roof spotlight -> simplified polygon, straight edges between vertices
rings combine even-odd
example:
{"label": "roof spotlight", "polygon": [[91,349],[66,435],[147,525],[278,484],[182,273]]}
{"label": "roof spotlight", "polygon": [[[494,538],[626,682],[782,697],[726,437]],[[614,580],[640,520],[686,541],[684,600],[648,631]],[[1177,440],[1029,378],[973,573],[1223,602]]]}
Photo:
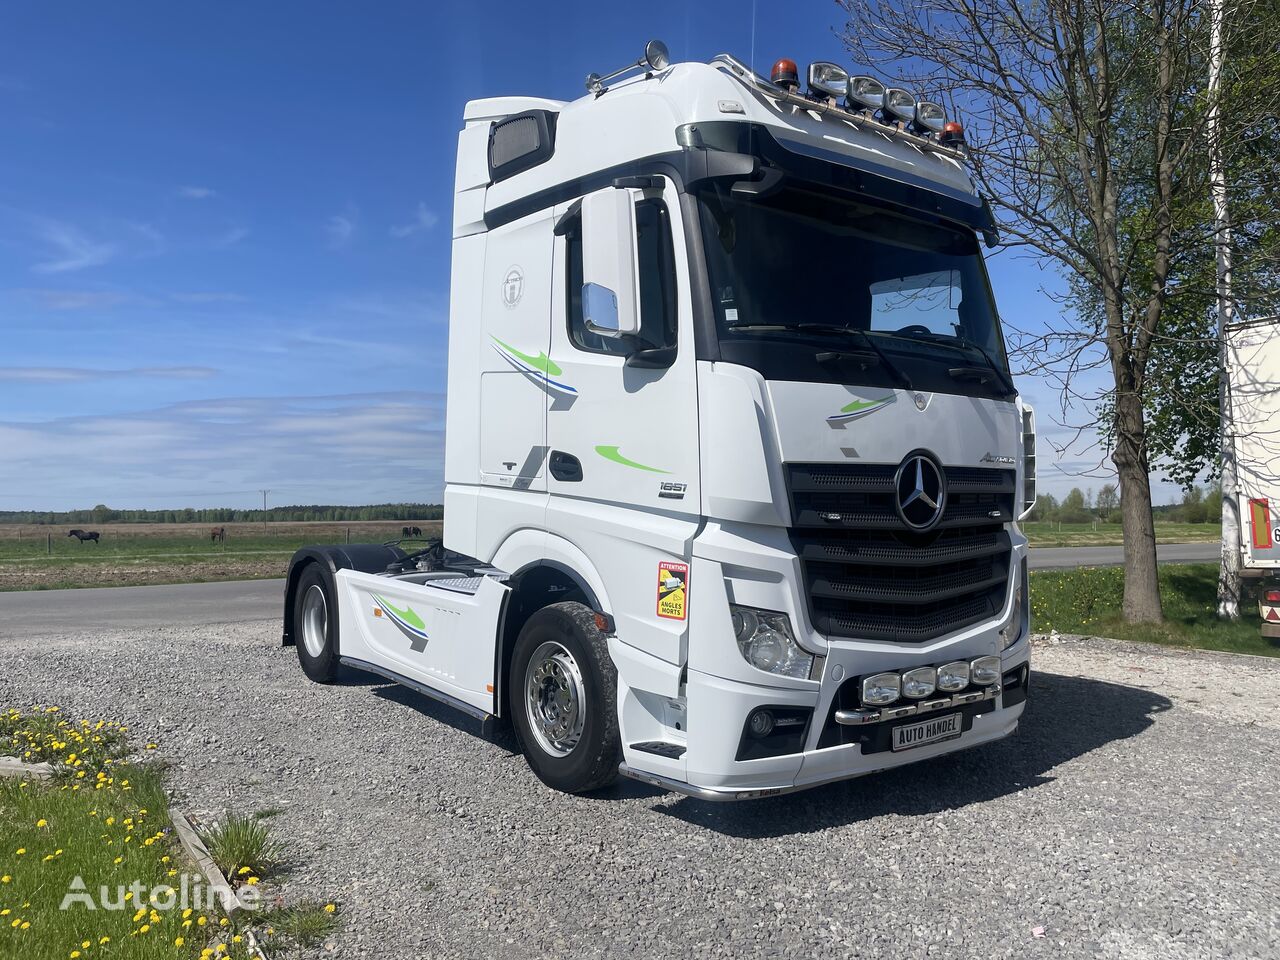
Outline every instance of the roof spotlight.
{"label": "roof spotlight", "polygon": [[811,95],[835,99],[846,94],[849,78],[848,73],[838,65],[830,62],[816,62],[809,65],[808,70],[808,88]]}
{"label": "roof spotlight", "polygon": [[856,76],[849,79],[846,95],[846,103],[851,108],[859,108],[873,111],[880,110],[884,104],[885,86],[879,81],[869,76]]}
{"label": "roof spotlight", "polygon": [[945,122],[944,110],[939,104],[922,100],[917,103],[915,107],[914,124],[916,131],[920,133],[929,133],[940,134],[943,130]]}
{"label": "roof spotlight", "polygon": [[887,119],[897,120],[909,124],[915,120],[915,98],[906,90],[899,88],[885,88],[883,110]]}
{"label": "roof spotlight", "polygon": [[786,58],[781,58],[774,63],[771,72],[771,80],[774,85],[790,91],[798,89],[799,85],[798,68],[794,60]]}

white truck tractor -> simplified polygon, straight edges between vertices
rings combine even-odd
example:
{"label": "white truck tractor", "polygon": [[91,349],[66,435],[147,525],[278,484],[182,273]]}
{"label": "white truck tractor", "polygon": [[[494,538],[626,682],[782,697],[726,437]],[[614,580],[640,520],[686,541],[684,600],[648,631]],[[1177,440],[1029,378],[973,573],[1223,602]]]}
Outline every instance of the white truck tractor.
{"label": "white truck tractor", "polygon": [[1027,544],[1016,523],[1034,504],[1034,421],[1012,382],[978,237],[996,243],[994,219],[968,176],[962,128],[935,105],[827,62],[809,65],[804,87],[795,62],[779,60],[767,81],[732,57],[675,65],[656,41],[632,68],[588,79],[588,95],[573,102],[512,96],[468,102],[458,142],[453,226],[443,540],[415,553],[396,544],[303,547],[291,561],[285,597],[284,636],[313,680],[330,681],[340,663],[386,677],[489,723],[510,721],[538,778],[561,791],[586,792],[623,775],[707,800],[773,796],[988,743],[1015,731],[1029,691]]}

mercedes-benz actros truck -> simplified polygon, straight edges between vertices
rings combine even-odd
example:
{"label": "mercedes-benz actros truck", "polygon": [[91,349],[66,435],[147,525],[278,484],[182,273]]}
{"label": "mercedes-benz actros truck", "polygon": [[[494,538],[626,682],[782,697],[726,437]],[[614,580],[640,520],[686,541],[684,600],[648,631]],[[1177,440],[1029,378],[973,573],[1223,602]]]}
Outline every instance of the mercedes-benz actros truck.
{"label": "mercedes-benz actros truck", "polygon": [[405,543],[303,547],[288,569],[283,631],[309,677],[325,683],[343,663],[406,685],[481,720],[513,724],[532,769],[548,786],[579,793],[623,776],[711,801],[773,796],[989,743],[1016,730],[1030,687],[1026,541],[1017,524],[1034,503],[1034,419],[1013,385],[979,240],[996,243],[996,223],[968,174],[962,126],[934,104],[831,63],[778,62],[767,80],[731,56],[674,65],[657,41],[631,69],[589,78],[587,95],[573,102],[513,96],[468,102],[458,140],[452,234],[443,540],[411,552]]}

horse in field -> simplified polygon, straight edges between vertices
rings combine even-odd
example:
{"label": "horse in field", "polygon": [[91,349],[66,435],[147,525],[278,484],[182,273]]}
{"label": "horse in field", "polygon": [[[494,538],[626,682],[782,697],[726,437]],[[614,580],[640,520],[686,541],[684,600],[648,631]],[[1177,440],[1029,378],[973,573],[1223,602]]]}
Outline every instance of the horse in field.
{"label": "horse in field", "polygon": [[82,543],[87,540],[97,544],[100,538],[99,532],[95,531],[86,531],[79,529],[73,529],[68,532],[67,536],[70,537],[74,536]]}
{"label": "horse in field", "polygon": [[420,528],[416,526],[404,526],[402,529],[402,538],[419,537],[423,534]]}
{"label": "horse in field", "polygon": [[227,532],[225,526],[212,528],[210,531],[210,536],[211,542],[225,542]]}

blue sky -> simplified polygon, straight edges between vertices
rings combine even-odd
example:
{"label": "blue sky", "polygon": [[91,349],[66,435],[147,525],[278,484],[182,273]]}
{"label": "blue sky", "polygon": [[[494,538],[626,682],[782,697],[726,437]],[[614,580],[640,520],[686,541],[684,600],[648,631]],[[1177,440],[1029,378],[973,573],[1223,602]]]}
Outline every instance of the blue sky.
{"label": "blue sky", "polygon": [[[664,38],[677,61],[731,51],[765,69],[777,56],[843,61],[836,4],[809,0],[754,9],[749,2],[651,2],[632,9],[601,3],[446,5],[250,3],[10,4],[0,20],[0,508],[252,506],[266,486],[274,503],[436,501],[441,497],[449,232],[455,139],[466,99],[513,93],[576,99],[585,75],[634,60],[648,37]],[[1053,276],[1003,254],[990,267],[1004,316],[1051,323],[1059,308],[1039,291]],[[1103,483],[1069,473],[1098,463],[1099,453],[1076,453],[1042,465],[1046,490]],[[1049,385],[1021,377],[1019,386],[1040,406],[1042,430],[1067,439],[1048,417],[1057,402]]]}

